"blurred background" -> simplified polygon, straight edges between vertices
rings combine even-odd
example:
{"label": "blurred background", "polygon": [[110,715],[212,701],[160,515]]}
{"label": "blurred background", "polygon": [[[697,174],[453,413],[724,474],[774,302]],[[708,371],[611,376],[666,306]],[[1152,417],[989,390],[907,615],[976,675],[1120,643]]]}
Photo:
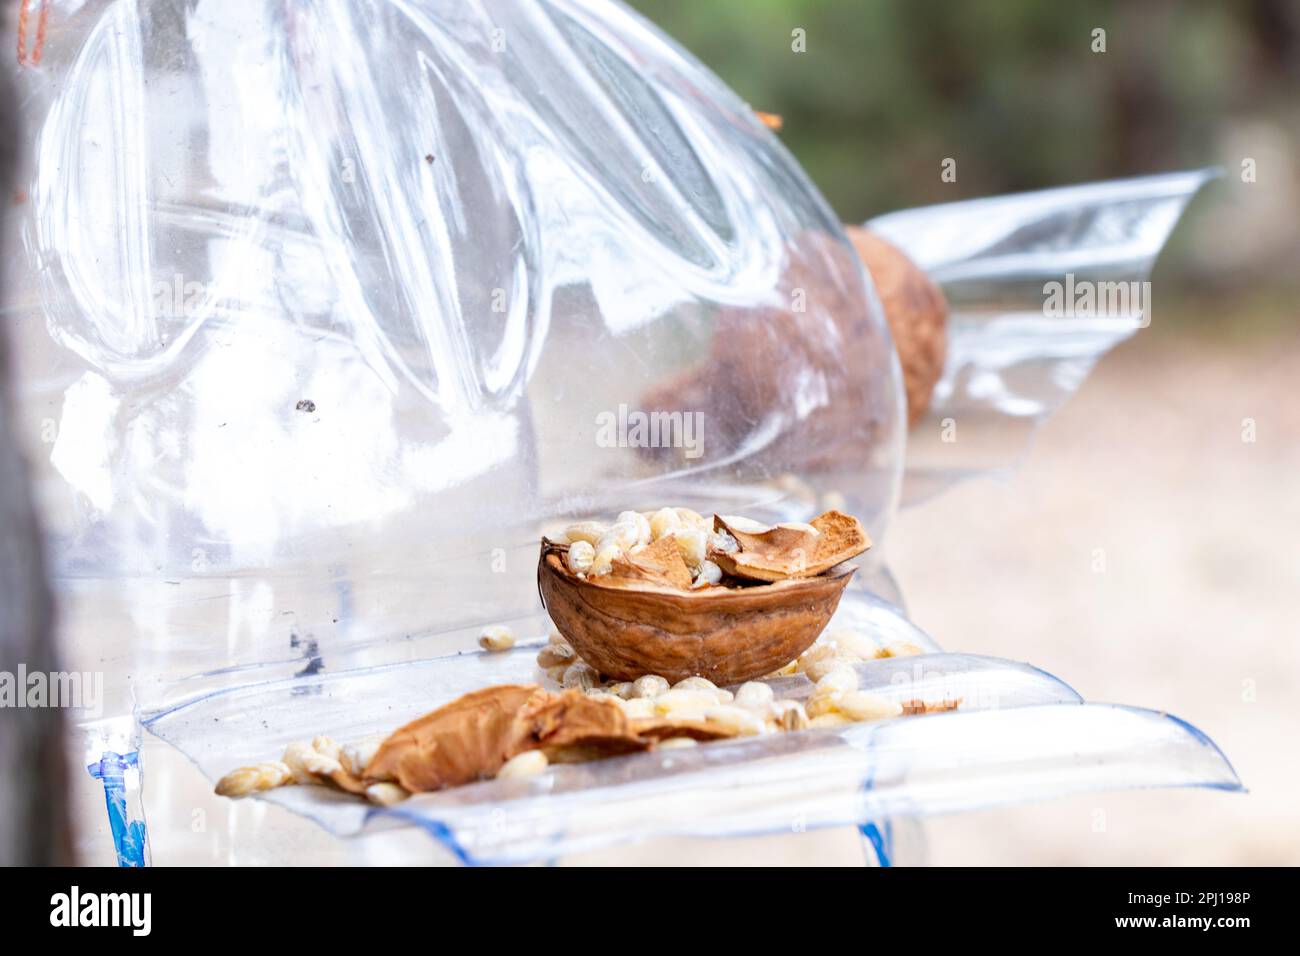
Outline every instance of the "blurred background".
{"label": "blurred background", "polygon": [[[891,559],[915,618],[947,647],[1032,661],[1063,677],[1090,699],[1138,703],[1174,712],[1206,730],[1232,759],[1250,795],[1166,792],[1105,794],[935,821],[929,828],[931,862],[1022,864],[1293,864],[1300,860],[1299,770],[1288,751],[1300,688],[1300,404],[1294,392],[1300,373],[1300,4],[1285,0],[1217,4],[1177,2],[1046,4],[1023,0],[945,2],[782,0],[634,0],[634,5],[696,54],[757,109],[783,116],[782,138],[845,221],[854,222],[901,207],[1216,164],[1225,175],[1196,198],[1153,274],[1152,325],[1104,359],[1076,397],[1044,427],[1020,471],[1005,481],[975,480],[902,515],[890,539]],[[852,834],[822,834],[763,841],[743,850],[673,847],[673,858],[855,862]],[[956,182],[941,181],[940,163],[957,159]],[[804,30],[806,53],[791,51],[794,29]],[[664,848],[645,848],[636,861],[663,859]],[[1093,52],[1101,29],[1106,52]]]}
{"label": "blurred background", "polygon": [[[783,116],[782,139],[847,223],[899,208],[1146,173],[1221,165],[1227,177],[1196,208],[1162,261],[1161,303],[1178,322],[1213,318],[1224,304],[1251,307],[1242,322],[1272,326],[1283,320],[1300,279],[1292,268],[1300,253],[1300,6],[1290,0],[1254,0],[1231,4],[1173,2],[1044,4],[1030,0],[941,0],[919,4],[895,0],[633,0],[632,5],[682,43],[757,109]],[[941,181],[939,163],[950,156],[958,161],[956,182]],[[1255,182],[1242,183],[1242,162],[1254,160]],[[790,50],[795,29],[804,30],[805,53]],[[1104,52],[1094,52],[1094,30],[1104,30]]]}

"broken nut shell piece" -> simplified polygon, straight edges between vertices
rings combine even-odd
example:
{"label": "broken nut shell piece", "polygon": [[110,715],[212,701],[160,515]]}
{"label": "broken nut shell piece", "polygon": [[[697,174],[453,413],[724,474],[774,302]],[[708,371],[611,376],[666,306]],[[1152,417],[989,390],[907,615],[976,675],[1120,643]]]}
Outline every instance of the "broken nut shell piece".
{"label": "broken nut shell piece", "polygon": [[715,549],[710,552],[710,559],[729,575],[751,581],[773,582],[794,578],[814,577],[870,548],[870,540],[858,519],[838,511],[829,511],[807,524],[781,524],[756,530],[752,525],[715,515],[715,532],[730,536],[738,545],[737,551]]}
{"label": "broken nut shell piece", "polygon": [[528,747],[526,734],[516,721],[516,715],[529,701],[551,696],[535,685],[501,685],[469,693],[399,728],[382,743],[365,769],[365,777],[371,779],[393,779],[410,792],[423,792],[456,786],[494,775],[507,760]]}

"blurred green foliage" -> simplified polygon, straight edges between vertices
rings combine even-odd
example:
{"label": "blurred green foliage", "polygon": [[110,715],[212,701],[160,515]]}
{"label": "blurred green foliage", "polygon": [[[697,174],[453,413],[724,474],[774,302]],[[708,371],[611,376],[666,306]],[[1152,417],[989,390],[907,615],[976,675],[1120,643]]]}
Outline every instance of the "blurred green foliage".
{"label": "blurred green foliage", "polygon": [[[1241,114],[1294,120],[1295,94],[1300,85],[1300,0],[1250,0],[1246,2],[1048,2],[1033,0],[634,0],[631,4],[693,52],[755,108],[784,116],[782,138],[844,219],[856,220],[904,206],[1217,163],[1227,124]],[[946,156],[957,160],[957,182],[941,182],[939,165]],[[792,30],[805,30],[807,52],[792,52]],[[1096,28],[1105,29],[1105,53],[1092,51]]]}

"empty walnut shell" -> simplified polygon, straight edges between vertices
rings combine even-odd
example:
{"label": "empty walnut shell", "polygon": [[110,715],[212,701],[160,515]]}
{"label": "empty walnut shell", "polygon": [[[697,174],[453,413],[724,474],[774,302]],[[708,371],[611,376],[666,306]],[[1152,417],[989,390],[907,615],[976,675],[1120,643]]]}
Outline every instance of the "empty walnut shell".
{"label": "empty walnut shell", "polygon": [[844,563],[820,575],[742,587],[716,587],[688,590],[624,582],[615,588],[575,576],[566,567],[563,558],[566,547],[543,538],[538,570],[539,592],[556,628],[588,664],[616,680],[632,680],[647,674],[658,674],[673,682],[700,675],[721,686],[763,677],[782,667],[812,645],[833,614],[856,566]]}

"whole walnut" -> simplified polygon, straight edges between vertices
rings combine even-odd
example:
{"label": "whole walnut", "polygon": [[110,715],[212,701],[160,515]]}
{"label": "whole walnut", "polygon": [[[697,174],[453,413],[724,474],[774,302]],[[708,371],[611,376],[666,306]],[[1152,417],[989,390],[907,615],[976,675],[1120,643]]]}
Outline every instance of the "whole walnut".
{"label": "whole walnut", "polygon": [[947,301],[938,286],[899,249],[864,227],[846,226],[846,232],[870,274],[882,303],[902,368],[908,404],[908,422],[913,424],[922,417],[928,407],[933,390],[943,371],[946,349]]}
{"label": "whole walnut", "polygon": [[831,470],[868,456],[892,426],[895,407],[894,383],[886,376],[871,372],[883,368],[889,343],[860,292],[859,266],[852,249],[829,233],[809,230],[788,242],[778,284],[768,301],[747,306],[725,306],[719,310],[705,359],[682,373],[655,384],[641,397],[644,409],[697,411],[709,416],[705,460],[727,457],[757,438],[764,442],[763,463],[772,470]]}
{"label": "whole walnut", "polygon": [[[764,462],[774,470],[831,470],[870,455],[890,426],[893,397],[890,379],[881,373],[888,345],[858,290],[856,253],[871,273],[899,356],[911,424],[923,415],[944,363],[947,303],[936,285],[896,248],[864,229],[848,226],[852,250],[827,232],[805,231],[790,241],[777,290],[768,304],[720,309],[705,360],[650,387],[641,398],[647,411],[697,411],[710,415],[706,460],[726,457],[760,434],[776,436],[764,450]],[[648,449],[647,456],[667,453],[660,449]]]}

